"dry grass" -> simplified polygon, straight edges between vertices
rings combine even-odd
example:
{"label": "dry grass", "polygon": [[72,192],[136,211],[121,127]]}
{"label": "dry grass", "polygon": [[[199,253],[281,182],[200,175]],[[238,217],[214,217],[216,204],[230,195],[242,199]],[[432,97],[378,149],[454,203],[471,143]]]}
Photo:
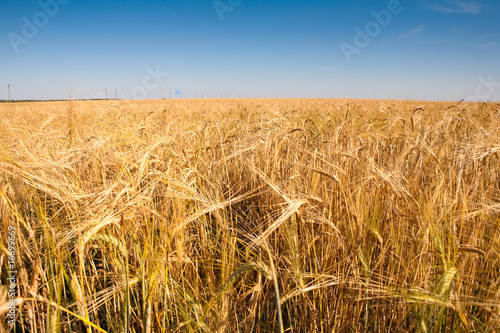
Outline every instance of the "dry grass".
{"label": "dry grass", "polygon": [[[17,231],[19,290],[17,332],[101,331],[114,332],[319,332],[500,331],[500,105],[487,104],[327,100],[200,100],[192,101],[121,101],[0,104],[0,211],[2,235],[13,225]],[[2,237],[0,245],[1,283],[0,318],[4,324],[7,303],[6,238]]]}

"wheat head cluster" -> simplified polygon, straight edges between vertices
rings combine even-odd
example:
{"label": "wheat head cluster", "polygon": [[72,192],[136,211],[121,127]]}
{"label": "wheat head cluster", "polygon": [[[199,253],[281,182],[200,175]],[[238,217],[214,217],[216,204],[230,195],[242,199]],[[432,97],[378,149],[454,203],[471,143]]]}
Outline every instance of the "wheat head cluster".
{"label": "wheat head cluster", "polygon": [[[0,331],[31,332],[486,332],[500,331],[500,104],[364,100],[325,100],[263,99],[219,100],[189,100],[121,101],[74,101],[0,104],[0,260],[1,270]],[[16,229],[16,268],[18,277],[15,326],[5,326],[9,300],[7,296],[7,230]]]}

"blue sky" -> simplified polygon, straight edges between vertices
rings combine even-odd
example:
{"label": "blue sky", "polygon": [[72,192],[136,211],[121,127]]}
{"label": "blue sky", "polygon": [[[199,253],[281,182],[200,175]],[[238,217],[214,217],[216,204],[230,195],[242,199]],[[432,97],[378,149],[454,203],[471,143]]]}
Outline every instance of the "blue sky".
{"label": "blue sky", "polygon": [[116,88],[120,98],[160,98],[162,88],[167,99],[171,88],[173,98],[219,97],[285,97],[424,99],[429,100],[500,100],[500,3],[496,0],[402,0],[347,2],[318,0],[298,1],[247,0],[121,1],[99,0],[49,0],[33,1],[3,0],[0,4],[0,99],[8,98],[7,86],[11,83],[12,99],[52,99],[67,98],[70,91],[73,98],[103,98],[107,89],[108,97],[114,97]]}

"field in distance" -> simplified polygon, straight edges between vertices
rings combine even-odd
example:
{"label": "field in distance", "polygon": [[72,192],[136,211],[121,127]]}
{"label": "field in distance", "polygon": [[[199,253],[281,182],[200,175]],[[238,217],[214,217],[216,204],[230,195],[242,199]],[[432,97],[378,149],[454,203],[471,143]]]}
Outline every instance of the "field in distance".
{"label": "field in distance", "polygon": [[[393,332],[500,331],[500,104],[408,101],[300,99],[199,99],[191,100],[33,102],[0,104],[0,226],[3,236],[15,229],[17,286],[16,325],[18,332],[81,331],[88,327],[100,332],[200,332],[319,332]],[[0,250],[1,279],[0,320],[7,323],[10,306],[7,238],[2,236]]]}

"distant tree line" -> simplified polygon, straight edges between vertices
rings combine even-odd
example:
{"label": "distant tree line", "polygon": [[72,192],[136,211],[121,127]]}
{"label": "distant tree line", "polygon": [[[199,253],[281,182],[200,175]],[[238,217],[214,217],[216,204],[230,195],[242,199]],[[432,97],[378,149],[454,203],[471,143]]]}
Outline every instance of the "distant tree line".
{"label": "distant tree line", "polygon": [[[12,101],[6,100],[0,100],[0,103],[12,103],[31,102],[46,102],[65,101],[69,101],[66,99],[56,99],[42,100],[30,99],[26,99],[24,100],[10,100]],[[110,99],[100,98],[94,98],[90,99],[74,99],[77,101],[82,101],[97,100],[95,101],[104,100],[108,100]]]}

